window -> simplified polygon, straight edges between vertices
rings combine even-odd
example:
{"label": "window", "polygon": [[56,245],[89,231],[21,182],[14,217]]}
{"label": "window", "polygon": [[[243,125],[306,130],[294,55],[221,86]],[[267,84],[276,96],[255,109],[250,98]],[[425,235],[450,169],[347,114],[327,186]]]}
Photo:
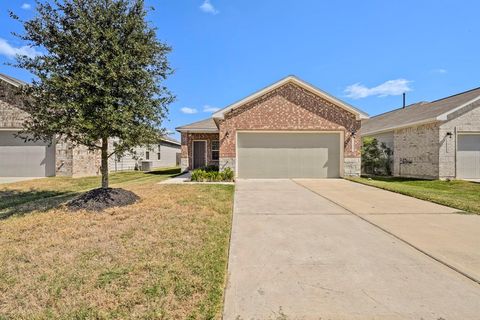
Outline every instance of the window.
{"label": "window", "polygon": [[219,141],[217,140],[213,140],[212,143],[212,160],[214,161],[218,161],[219,159]]}
{"label": "window", "polygon": [[158,147],[157,160],[161,160],[161,146],[159,143]]}
{"label": "window", "polygon": [[145,159],[148,160],[149,160],[150,156],[150,152],[148,151],[146,151],[145,155]]}

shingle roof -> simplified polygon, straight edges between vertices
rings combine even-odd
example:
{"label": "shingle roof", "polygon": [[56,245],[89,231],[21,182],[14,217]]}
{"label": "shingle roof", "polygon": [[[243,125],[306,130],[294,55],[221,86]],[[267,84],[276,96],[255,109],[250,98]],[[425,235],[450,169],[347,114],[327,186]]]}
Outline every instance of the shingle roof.
{"label": "shingle roof", "polygon": [[210,132],[214,132],[218,131],[218,128],[213,118],[210,118],[206,119],[189,124],[179,127],[176,128],[177,131],[197,131]]}
{"label": "shingle roof", "polygon": [[181,143],[177,140],[172,137],[168,136],[164,135],[166,136],[162,136],[161,140],[162,140],[166,142],[178,145],[181,145]]}
{"label": "shingle roof", "polygon": [[23,81],[12,77],[2,73],[0,73],[0,79],[5,81],[17,87],[22,86],[27,84],[27,83]]}
{"label": "shingle roof", "polygon": [[370,118],[362,121],[362,127],[361,129],[362,135],[388,131],[392,130],[396,128],[405,127],[419,123],[439,120],[438,118],[446,113],[471,102],[476,99],[480,99],[480,87],[468,91],[430,102],[421,102],[410,105],[404,108],[396,109]]}

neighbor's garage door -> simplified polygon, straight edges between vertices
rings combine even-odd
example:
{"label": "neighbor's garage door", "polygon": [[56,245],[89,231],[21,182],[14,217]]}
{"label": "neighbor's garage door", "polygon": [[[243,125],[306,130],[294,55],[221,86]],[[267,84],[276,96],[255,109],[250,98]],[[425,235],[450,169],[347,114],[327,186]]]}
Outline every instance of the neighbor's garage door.
{"label": "neighbor's garage door", "polygon": [[476,179],[480,178],[480,134],[458,134],[457,161],[457,178],[467,178]]}
{"label": "neighbor's garage door", "polygon": [[53,176],[55,173],[55,152],[54,147],[49,147],[45,142],[25,142],[21,139],[14,136],[15,132],[11,131],[0,131],[0,176],[17,177],[36,177]]}
{"label": "neighbor's garage door", "polygon": [[340,176],[340,133],[293,133],[265,132],[261,133],[255,132],[239,132],[237,138],[237,169],[239,178],[331,178]]}

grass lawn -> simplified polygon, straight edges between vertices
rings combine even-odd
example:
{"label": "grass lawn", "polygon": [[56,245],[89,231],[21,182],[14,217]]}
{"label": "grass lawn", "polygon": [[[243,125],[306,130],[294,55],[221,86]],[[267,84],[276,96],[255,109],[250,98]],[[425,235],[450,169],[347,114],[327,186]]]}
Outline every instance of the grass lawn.
{"label": "grass lawn", "polygon": [[452,207],[472,213],[480,214],[480,184],[472,182],[457,180],[446,181],[436,180],[425,180],[391,177],[379,177],[363,178],[351,178],[350,180],[392,191],[425,200]]}
{"label": "grass lawn", "polygon": [[232,208],[233,186],[217,185],[157,185],[158,182],[177,172],[173,169],[152,174],[136,172],[112,174],[111,185],[131,190],[141,197],[140,202],[127,207],[110,209],[101,214],[85,212],[71,213],[65,210],[63,203],[80,192],[98,186],[100,178],[50,178],[0,186],[0,203],[4,214],[0,221],[0,319],[220,319],[225,281]]}

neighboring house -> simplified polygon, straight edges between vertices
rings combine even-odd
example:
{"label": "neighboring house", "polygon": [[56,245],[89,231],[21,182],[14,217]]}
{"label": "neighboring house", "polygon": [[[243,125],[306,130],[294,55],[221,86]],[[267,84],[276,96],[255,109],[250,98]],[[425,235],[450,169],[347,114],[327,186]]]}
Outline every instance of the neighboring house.
{"label": "neighboring house", "polygon": [[480,88],[461,93],[431,102],[421,102],[382,114],[363,121],[361,133],[362,137],[375,137],[380,142],[384,142],[393,152],[393,175],[398,176],[433,179],[469,178],[474,179],[480,179]]}
{"label": "neighboring house", "polygon": [[181,149],[180,142],[170,137],[164,137],[158,144],[145,147],[138,147],[134,148],[134,153],[128,153],[121,157],[116,157],[114,156],[109,159],[109,171],[120,171],[127,170],[142,169],[142,163],[146,162],[150,162],[150,168],[174,167],[180,165],[180,155]]}
{"label": "neighboring house", "polygon": [[339,177],[360,174],[360,154],[361,140],[359,134],[362,119],[368,118],[367,114],[292,75],[233,104],[213,114],[212,118],[176,128],[181,133],[182,153],[181,166],[184,171],[212,164],[219,165],[220,169],[231,168],[239,178],[316,178]]}
{"label": "neighboring house", "polygon": [[[22,108],[22,103],[18,93],[20,87],[27,83],[0,73],[0,177],[34,177],[57,176],[70,176],[74,177],[100,174],[100,152],[90,152],[84,146],[73,147],[71,143],[64,140],[56,141],[51,145],[43,141],[27,142],[15,135],[22,130],[24,121],[30,116]],[[176,149],[175,153],[180,153],[179,143],[169,138],[164,138],[158,145],[153,147],[152,160],[152,167],[166,166],[176,166],[177,161],[171,149]],[[125,160],[120,162],[125,169],[133,169],[134,166],[128,166],[128,155]],[[162,159],[158,161],[158,149],[160,145]],[[115,170],[115,159],[111,163],[110,169]],[[140,153],[143,148],[139,148]]]}

